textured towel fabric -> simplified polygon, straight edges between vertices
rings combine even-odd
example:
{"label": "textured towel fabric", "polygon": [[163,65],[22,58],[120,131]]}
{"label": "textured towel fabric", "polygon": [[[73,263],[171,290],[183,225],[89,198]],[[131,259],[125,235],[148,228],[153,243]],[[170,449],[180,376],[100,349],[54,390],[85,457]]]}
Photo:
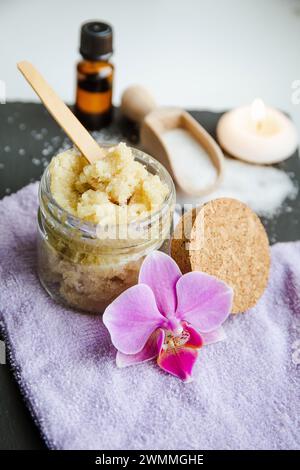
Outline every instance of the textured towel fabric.
{"label": "textured towel fabric", "polygon": [[299,447],[299,429],[297,421],[299,414],[297,367],[299,360],[300,318],[300,242],[276,245],[272,249],[272,269],[269,287],[258,305],[245,315],[233,316],[225,323],[227,339],[221,343],[205,347],[200,352],[193,383],[185,384],[160,370],[153,362],[121,370],[116,368],[114,360],[115,352],[100,317],[83,315],[62,307],[53,302],[40,286],[36,273],[35,233],[36,229],[37,185],[33,184],[0,201],[1,232],[0,237],[0,298],[1,324],[10,352],[11,364],[29,407],[49,447],[59,449],[294,449]]}

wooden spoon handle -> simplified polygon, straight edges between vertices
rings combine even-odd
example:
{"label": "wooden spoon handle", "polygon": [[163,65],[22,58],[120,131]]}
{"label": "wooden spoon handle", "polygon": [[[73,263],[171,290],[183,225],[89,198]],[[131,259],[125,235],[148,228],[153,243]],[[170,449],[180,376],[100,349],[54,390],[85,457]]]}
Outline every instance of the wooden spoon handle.
{"label": "wooden spoon handle", "polygon": [[127,88],[122,95],[121,106],[122,113],[130,119],[139,123],[141,123],[146,115],[152,111],[157,107],[156,103],[154,99],[147,89],[139,85],[134,85]]}
{"label": "wooden spoon handle", "polygon": [[34,66],[30,63],[26,61],[22,61],[16,65],[36,93],[55,120],[64,130],[68,136],[78,148],[90,163],[92,163],[99,159],[104,157],[104,153],[98,144],[66,105],[58,96]]}

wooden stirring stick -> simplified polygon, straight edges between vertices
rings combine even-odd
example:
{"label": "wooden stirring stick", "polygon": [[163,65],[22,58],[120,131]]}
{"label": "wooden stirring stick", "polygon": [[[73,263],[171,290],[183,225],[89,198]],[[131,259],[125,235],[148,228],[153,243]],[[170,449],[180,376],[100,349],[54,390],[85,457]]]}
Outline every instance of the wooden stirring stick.
{"label": "wooden stirring stick", "polygon": [[92,163],[104,157],[104,153],[98,144],[66,105],[59,97],[49,85],[43,77],[33,65],[25,60],[16,65],[36,93],[55,120],[64,130],[68,136],[90,163]]}

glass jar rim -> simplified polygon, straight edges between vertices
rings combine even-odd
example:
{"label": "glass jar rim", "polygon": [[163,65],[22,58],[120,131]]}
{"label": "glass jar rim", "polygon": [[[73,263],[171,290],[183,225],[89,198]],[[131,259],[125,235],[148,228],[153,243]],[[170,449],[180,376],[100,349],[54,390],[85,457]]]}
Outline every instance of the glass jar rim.
{"label": "glass jar rim", "polygon": [[[58,222],[64,221],[64,222],[69,228],[84,232],[87,235],[96,235],[99,224],[97,223],[86,221],[72,214],[60,206],[54,198],[51,191],[50,184],[50,175],[49,164],[45,169],[42,176],[39,187],[39,195],[40,207],[42,204],[44,194],[47,200],[47,206],[53,218]],[[175,199],[176,193],[174,183],[167,169],[158,161],[153,157],[146,153],[134,147],[130,147],[134,154],[134,158],[141,163],[154,169],[156,175],[158,174],[162,180],[163,183],[167,184],[169,192],[160,208],[139,219],[136,219],[128,223],[127,226],[132,228],[137,226],[140,227],[145,228],[150,225],[165,212],[166,212]],[[109,148],[110,147],[116,146],[116,143],[101,143],[101,146]],[[105,225],[112,228],[118,224]],[[63,152],[73,149],[72,147],[64,150]]]}

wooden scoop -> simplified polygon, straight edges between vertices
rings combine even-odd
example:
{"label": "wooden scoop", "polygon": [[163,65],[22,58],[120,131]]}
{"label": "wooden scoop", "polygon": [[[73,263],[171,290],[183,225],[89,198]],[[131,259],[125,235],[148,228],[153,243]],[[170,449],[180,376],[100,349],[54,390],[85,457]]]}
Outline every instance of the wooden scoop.
{"label": "wooden scoop", "polygon": [[[155,101],[149,92],[141,86],[135,85],[126,89],[122,97],[121,108],[124,115],[140,124],[140,135],[141,143],[145,150],[159,160],[167,169],[177,183],[178,187],[182,189],[185,193],[195,196],[202,196],[211,192],[217,187],[222,178],[224,157],[222,151],[216,142],[200,124],[188,113],[180,108],[168,107],[157,107]],[[175,174],[172,156],[169,152],[163,140],[163,134],[168,131],[177,128],[181,128],[187,130],[204,149],[210,158],[216,170],[216,178],[213,183],[196,191],[191,188],[187,180],[182,179],[179,174]],[[199,182],[201,179],[201,175],[199,175]],[[182,157],[184,160],[184,153]]]}
{"label": "wooden scoop", "polygon": [[30,63],[26,61],[22,61],[16,65],[41,100],[42,102],[58,124],[62,127],[68,136],[90,163],[92,163],[99,159],[104,157],[104,153],[98,144],[66,105],[58,96],[45,80],[35,67]]}

